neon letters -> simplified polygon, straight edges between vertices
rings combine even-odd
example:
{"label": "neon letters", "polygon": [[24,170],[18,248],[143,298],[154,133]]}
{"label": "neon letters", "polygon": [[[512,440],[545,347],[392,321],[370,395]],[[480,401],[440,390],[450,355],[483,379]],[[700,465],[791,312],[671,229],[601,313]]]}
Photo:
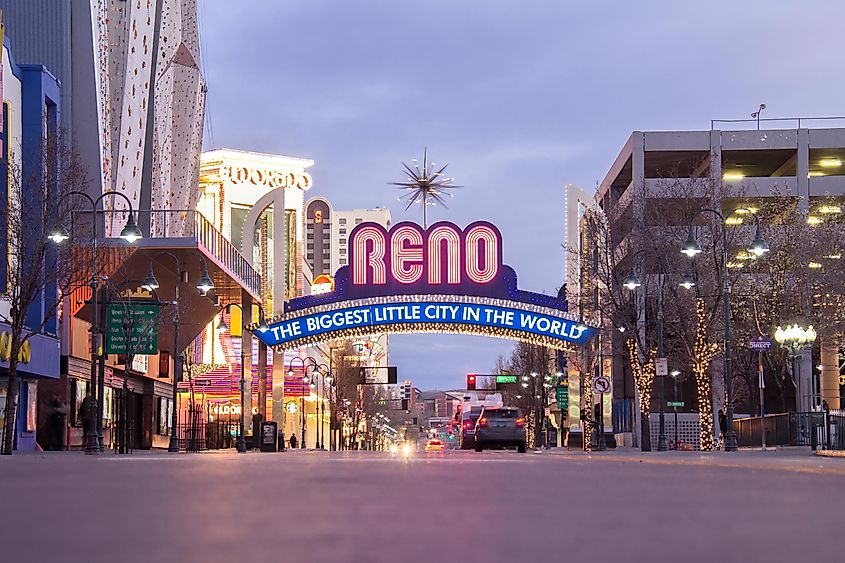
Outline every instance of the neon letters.
{"label": "neon letters", "polygon": [[463,230],[451,223],[443,222],[433,225],[426,231],[414,223],[398,223],[386,232],[379,224],[367,223],[357,226],[350,235],[351,271],[350,278],[353,286],[382,286],[392,281],[404,285],[456,286],[466,283],[484,285],[496,279],[502,266],[500,234],[494,226],[485,222],[475,222]]}

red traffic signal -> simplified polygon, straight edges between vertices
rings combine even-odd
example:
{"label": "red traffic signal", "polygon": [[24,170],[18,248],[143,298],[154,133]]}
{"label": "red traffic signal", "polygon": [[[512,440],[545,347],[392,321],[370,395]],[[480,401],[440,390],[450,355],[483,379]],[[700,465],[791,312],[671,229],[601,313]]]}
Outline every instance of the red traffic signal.
{"label": "red traffic signal", "polygon": [[474,374],[467,374],[467,390],[475,390],[476,388],[476,375]]}

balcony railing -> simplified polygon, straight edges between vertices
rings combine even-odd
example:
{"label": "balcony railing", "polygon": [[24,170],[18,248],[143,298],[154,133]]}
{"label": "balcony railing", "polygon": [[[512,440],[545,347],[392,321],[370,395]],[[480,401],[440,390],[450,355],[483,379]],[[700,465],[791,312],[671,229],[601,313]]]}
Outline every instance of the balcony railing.
{"label": "balcony railing", "polygon": [[[136,216],[138,222],[148,239],[189,239],[195,241],[199,248],[203,250],[254,295],[261,295],[261,276],[248,262],[235,246],[206,218],[198,210],[139,210]],[[105,210],[105,228],[102,232],[110,233],[107,238],[116,238],[126,220],[126,210]],[[78,212],[80,216],[90,215],[90,212]]]}

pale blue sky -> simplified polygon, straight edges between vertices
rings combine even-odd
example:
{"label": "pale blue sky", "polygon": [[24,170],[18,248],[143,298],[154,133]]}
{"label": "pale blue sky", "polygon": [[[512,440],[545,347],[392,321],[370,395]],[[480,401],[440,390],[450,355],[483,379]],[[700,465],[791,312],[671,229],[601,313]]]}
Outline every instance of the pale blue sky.
{"label": "pale blue sky", "polygon": [[[504,261],[516,269],[522,289],[550,292],[560,285],[563,276],[562,189],[567,182],[590,188],[600,180],[632,130],[709,129],[711,118],[744,118],[765,101],[767,116],[842,115],[845,80],[839,70],[845,2],[830,0],[713,0],[709,2],[626,0],[596,2],[461,0],[322,0],[229,2],[201,0],[204,70],[209,84],[206,147],[225,147],[313,158],[314,195],[328,196],[338,210],[389,205],[395,220],[422,220],[419,207],[405,212],[387,182],[401,179],[401,162],[420,157],[425,146],[436,161],[445,163],[462,188],[448,210],[435,209],[431,216],[464,224],[481,218],[497,223],[504,237]],[[474,337],[411,335],[391,337],[391,362],[422,388],[461,386],[467,371],[485,372],[513,346],[507,341]]]}

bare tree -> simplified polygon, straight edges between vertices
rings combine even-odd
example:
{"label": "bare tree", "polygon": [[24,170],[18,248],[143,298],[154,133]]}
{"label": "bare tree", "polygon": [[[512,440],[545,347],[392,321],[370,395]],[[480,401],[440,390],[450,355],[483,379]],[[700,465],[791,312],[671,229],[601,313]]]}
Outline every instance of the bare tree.
{"label": "bare tree", "polygon": [[0,309],[0,320],[10,326],[9,363],[7,381],[7,398],[2,445],[2,454],[11,454],[18,408],[18,367],[22,346],[35,335],[42,333],[49,320],[55,317],[60,297],[75,286],[83,284],[91,274],[84,269],[84,252],[70,252],[60,255],[49,237],[49,226],[58,224],[60,217],[73,213],[73,202],[62,197],[72,191],[85,191],[88,185],[88,178],[78,156],[63,143],[60,135],[51,135],[39,148],[35,154],[22,155],[24,160],[11,157],[9,168],[9,197],[0,207],[0,221],[8,227],[2,235],[7,246],[10,259],[8,271],[8,289],[0,298],[8,306]]}

